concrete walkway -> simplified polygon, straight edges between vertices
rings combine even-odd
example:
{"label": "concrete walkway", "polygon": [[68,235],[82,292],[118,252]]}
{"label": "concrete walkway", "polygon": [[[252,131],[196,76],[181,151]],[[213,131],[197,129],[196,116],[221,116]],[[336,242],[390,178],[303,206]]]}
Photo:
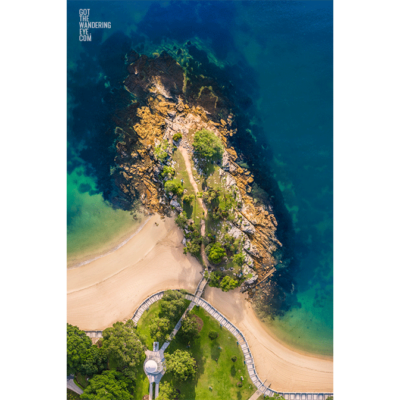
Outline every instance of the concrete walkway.
{"label": "concrete walkway", "polygon": [[76,385],[74,381],[74,377],[73,375],[69,375],[68,377],[67,375],[67,389],[69,389],[80,395],[81,394],[83,393],[83,390]]}
{"label": "concrete walkway", "polygon": [[251,400],[256,400],[262,395],[264,394],[259,390],[258,390],[248,399]]}

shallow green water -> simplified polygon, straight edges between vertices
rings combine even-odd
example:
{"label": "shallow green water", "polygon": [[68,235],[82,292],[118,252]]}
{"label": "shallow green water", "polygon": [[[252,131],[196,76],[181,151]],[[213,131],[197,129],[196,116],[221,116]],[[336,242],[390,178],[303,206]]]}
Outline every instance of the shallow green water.
{"label": "shallow green water", "polygon": [[[293,248],[299,256],[299,268],[294,278],[297,302],[282,318],[276,318],[271,328],[281,340],[301,350],[323,354],[332,354],[333,348],[333,97],[333,56],[332,29],[333,17],[332,2],[307,1],[185,2],[135,2],[113,1],[91,2],[68,2],[69,61],[72,69],[79,67],[75,80],[82,79],[73,91],[74,99],[81,102],[84,112],[82,120],[98,121],[106,97],[104,83],[90,81],[90,77],[105,76],[114,78],[120,74],[118,62],[127,50],[116,45],[121,42],[130,40],[136,48],[141,44],[159,46],[165,40],[183,43],[189,40],[197,44],[205,43],[210,57],[219,65],[235,65],[245,62],[258,92],[251,110],[258,122],[262,122],[264,132],[273,153],[270,165],[283,196],[285,206],[290,215],[296,236]],[[81,168],[76,166],[68,177],[68,258],[85,253],[95,254],[102,247],[110,247],[128,232],[132,224],[129,213],[114,210],[105,203],[101,195],[82,191],[81,184],[95,187],[95,181],[81,174]],[[78,8],[90,7],[94,20],[111,20],[113,28],[109,31],[97,32],[103,37],[97,42],[81,44],[77,41],[78,23]],[[83,136],[88,143],[94,137],[101,141],[102,127],[88,124],[76,133],[75,146],[79,146]],[[103,49],[99,46],[115,34],[113,45]],[[77,56],[81,51],[86,57],[82,63]],[[110,53],[114,48],[116,58],[111,58]],[[79,92],[80,87],[89,88],[86,92]],[[126,37],[116,34],[123,31]],[[246,89],[246,79],[241,83]],[[98,60],[110,61],[102,64]],[[262,138],[255,137],[260,143]]]}
{"label": "shallow green water", "polygon": [[81,261],[81,260],[95,257],[102,253],[112,250],[132,232],[137,228],[142,221],[142,216],[136,222],[128,211],[117,210],[113,209],[103,198],[101,194],[90,194],[89,191],[95,188],[95,181],[90,177],[84,175],[81,168],[76,168],[72,173],[67,176],[67,250],[68,264]]}

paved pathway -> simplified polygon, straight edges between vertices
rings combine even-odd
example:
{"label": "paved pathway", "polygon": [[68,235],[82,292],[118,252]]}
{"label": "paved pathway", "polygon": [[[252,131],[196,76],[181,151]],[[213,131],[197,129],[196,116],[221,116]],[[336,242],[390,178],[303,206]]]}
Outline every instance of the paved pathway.
{"label": "paved pathway", "polygon": [[248,399],[251,400],[256,400],[263,394],[260,390],[256,390],[256,392]]}
{"label": "paved pathway", "polygon": [[74,377],[73,375],[69,375],[68,377],[67,375],[67,389],[69,389],[73,391],[78,394],[82,394],[83,392],[83,390],[76,385],[74,381]]}

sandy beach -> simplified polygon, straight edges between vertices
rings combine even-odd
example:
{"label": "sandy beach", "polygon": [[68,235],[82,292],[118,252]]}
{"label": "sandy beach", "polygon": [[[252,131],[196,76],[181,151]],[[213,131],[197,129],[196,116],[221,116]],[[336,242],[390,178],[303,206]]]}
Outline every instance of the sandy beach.
{"label": "sandy beach", "polygon": [[315,357],[301,354],[279,343],[268,331],[266,327],[257,317],[250,303],[245,300],[245,295],[239,292],[239,288],[229,292],[223,292],[217,288],[206,287],[203,298],[214,306],[242,331],[246,338],[255,361],[256,370],[261,380],[266,380],[265,384],[278,391],[295,392],[299,391],[308,392],[333,392],[333,360],[328,357]]}
{"label": "sandy beach", "polygon": [[141,232],[124,245],[115,251],[88,264],[67,271],[67,317],[68,323],[79,326],[82,330],[102,330],[110,326],[116,321],[125,320],[132,317],[134,311],[145,298],[160,290],[184,288],[189,291],[194,291],[201,278],[202,268],[194,257],[184,255],[182,243],[183,235],[172,218],[161,219],[159,215],[153,215],[142,228]]}
{"label": "sandy beach", "polygon": [[[136,309],[144,299],[160,290],[183,288],[193,293],[201,277],[202,268],[194,257],[183,255],[182,234],[172,218],[161,219],[159,215],[153,215],[142,228],[140,234],[134,236],[125,244],[113,252],[82,266],[67,270],[67,317],[68,323],[79,326],[82,330],[102,330],[116,322],[130,319]],[[331,392],[333,388],[333,361],[328,358],[319,358],[301,354],[283,345],[273,338],[265,326],[256,316],[252,308],[238,289],[225,293],[218,289],[207,287],[203,297],[234,323],[245,335],[255,360],[256,368],[260,378],[276,390],[283,391]]]}

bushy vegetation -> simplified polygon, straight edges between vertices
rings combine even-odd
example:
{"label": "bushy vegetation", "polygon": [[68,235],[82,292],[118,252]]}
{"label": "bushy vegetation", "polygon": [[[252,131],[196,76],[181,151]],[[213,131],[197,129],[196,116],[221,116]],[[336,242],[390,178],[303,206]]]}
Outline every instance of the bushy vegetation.
{"label": "bushy vegetation", "polygon": [[177,392],[169,382],[161,382],[160,385],[159,393],[157,399],[160,400],[173,400],[178,397],[177,396]]}
{"label": "bushy vegetation", "polygon": [[191,379],[193,379],[196,373],[196,363],[195,359],[191,356],[189,352],[177,349],[174,353],[170,354],[165,354],[166,361],[167,367],[167,372],[171,372],[174,377],[180,381],[185,381]]}
{"label": "bushy vegetation", "polygon": [[245,261],[245,254],[242,252],[238,253],[233,256],[233,261],[237,266],[242,267]]}
{"label": "bushy vegetation", "polygon": [[103,331],[103,342],[102,346],[108,356],[110,368],[120,371],[126,376],[133,380],[135,379],[139,365],[144,361],[144,347],[136,333],[136,329],[132,320],[128,320],[125,324],[122,322],[115,322],[112,327],[108,328]]}
{"label": "bushy vegetation", "polygon": [[186,226],[187,222],[187,217],[186,212],[181,212],[175,219],[176,224],[182,229]]}
{"label": "bushy vegetation", "polygon": [[225,234],[224,237],[224,246],[228,249],[233,253],[234,253],[239,249],[240,243],[240,238],[236,239],[232,236],[228,234]]}
{"label": "bushy vegetation", "polygon": [[96,345],[92,345],[85,353],[82,358],[82,363],[80,371],[82,374],[90,377],[100,373],[107,368],[107,364],[108,358],[105,349]]}
{"label": "bushy vegetation", "polygon": [[197,320],[192,312],[182,320],[182,325],[180,329],[179,334],[181,338],[187,341],[194,340],[199,334],[198,328],[199,330],[199,328]]}
{"label": "bushy vegetation", "polygon": [[183,194],[184,190],[182,185],[179,181],[175,180],[169,180],[164,183],[164,188],[167,193],[172,192],[172,193],[177,195],[180,196]]}
{"label": "bushy vegetation", "polygon": [[211,340],[214,340],[219,336],[217,332],[215,331],[210,331],[208,335]]}
{"label": "bushy vegetation", "polygon": [[227,276],[224,277],[220,283],[220,287],[222,290],[222,291],[226,292],[230,290],[234,289],[239,286],[239,281],[227,275]]}
{"label": "bushy vegetation", "polygon": [[160,316],[169,319],[174,326],[178,322],[186,308],[186,304],[184,296],[181,292],[174,290],[169,290],[165,292],[164,291],[164,295],[160,302],[161,311],[160,312]]}
{"label": "bushy vegetation", "polygon": [[162,318],[156,317],[158,318],[153,319],[150,325],[150,334],[153,340],[162,343],[169,340],[169,336],[171,332],[171,325],[170,321],[166,318]]}
{"label": "bushy vegetation", "polygon": [[76,374],[82,371],[82,364],[86,354],[88,350],[92,345],[90,338],[86,335],[84,331],[80,330],[77,326],[67,324],[67,374]]}
{"label": "bushy vegetation", "polygon": [[189,233],[185,234],[185,237],[188,241],[185,248],[184,249],[184,253],[187,254],[187,251],[188,252],[195,256],[200,254],[202,239],[201,234],[199,229],[195,228],[192,226],[190,226]]}
{"label": "bushy vegetation", "polygon": [[[240,281],[234,278],[227,275],[224,276],[215,272],[212,272],[208,283],[210,287],[214,287],[221,288],[224,292],[234,289],[240,285]],[[206,274],[206,277],[208,277],[208,274]]]}
{"label": "bushy vegetation", "polygon": [[172,179],[174,177],[175,173],[175,169],[173,167],[169,166],[164,166],[162,171],[161,174],[162,178],[167,177],[168,179]]}
{"label": "bushy vegetation", "polygon": [[205,129],[203,129],[195,133],[194,138],[193,146],[195,150],[201,157],[205,157],[206,159],[210,160],[214,158],[221,159],[224,151],[224,147],[220,139],[212,132]]}
{"label": "bushy vegetation", "polygon": [[219,242],[215,242],[209,249],[208,255],[208,259],[213,263],[216,264],[220,263],[225,256],[226,256],[226,252],[225,250]]}
{"label": "bushy vegetation", "polygon": [[191,204],[195,198],[195,195],[193,194],[189,194],[191,195],[184,195],[182,199],[185,203]]}
{"label": "bushy vegetation", "polygon": [[106,370],[101,375],[97,375],[89,381],[89,384],[81,396],[81,400],[132,400],[133,382],[123,374],[114,370]]}
{"label": "bushy vegetation", "polygon": [[177,322],[178,322],[186,308],[186,305],[184,295],[178,291],[166,291],[163,297],[160,301],[160,310],[159,315],[152,320],[150,324],[150,334],[152,339],[161,343],[169,340],[169,337]]}
{"label": "bushy vegetation", "polygon": [[168,155],[168,150],[169,144],[168,140],[163,140],[161,143],[155,146],[154,151],[155,157],[156,157],[158,161],[163,162],[167,159]]}
{"label": "bushy vegetation", "polygon": [[176,142],[180,140],[181,138],[182,140],[182,133],[178,132],[179,133],[175,133],[173,136],[173,140]]}
{"label": "bushy vegetation", "polygon": [[69,389],[67,389],[67,400],[77,400],[81,399],[80,395]]}

